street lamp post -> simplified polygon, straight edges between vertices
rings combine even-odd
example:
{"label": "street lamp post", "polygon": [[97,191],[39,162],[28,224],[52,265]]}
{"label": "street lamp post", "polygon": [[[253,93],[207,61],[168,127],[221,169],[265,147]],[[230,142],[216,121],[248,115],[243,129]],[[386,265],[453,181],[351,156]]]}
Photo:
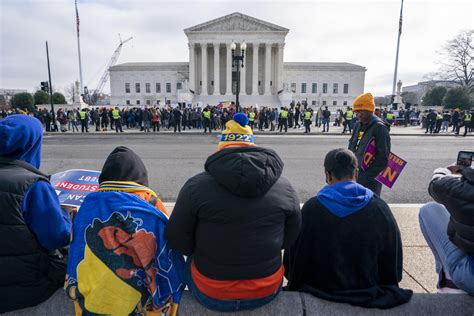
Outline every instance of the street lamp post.
{"label": "street lamp post", "polygon": [[236,83],[237,81],[236,90],[236,112],[240,112],[239,94],[240,92],[240,67],[244,68],[244,61],[245,51],[247,46],[245,42],[245,40],[240,46],[241,50],[241,54],[236,56],[235,52],[236,48],[236,43],[232,42],[231,46],[232,56],[232,63],[233,67],[236,67]]}

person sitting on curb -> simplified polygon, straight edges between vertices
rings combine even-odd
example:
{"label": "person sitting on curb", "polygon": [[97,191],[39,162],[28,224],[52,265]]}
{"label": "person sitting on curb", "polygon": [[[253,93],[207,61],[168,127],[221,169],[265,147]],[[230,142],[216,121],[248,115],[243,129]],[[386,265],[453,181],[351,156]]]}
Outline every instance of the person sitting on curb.
{"label": "person sitting on curb", "polygon": [[57,249],[67,246],[70,239],[71,221],[68,213],[60,207],[59,201],[56,193],[49,181],[49,177],[40,171],[42,136],[42,124],[36,118],[24,115],[12,115],[0,121],[0,237],[1,241],[0,252],[0,313],[11,311],[38,305],[51,297],[56,290],[62,287],[66,271],[66,263],[64,257]]}
{"label": "person sitting on curb", "polygon": [[182,281],[186,283],[194,298],[201,304],[210,309],[225,312],[253,309],[268,303],[274,299],[281,289],[284,272],[281,255],[281,250],[290,246],[298,235],[301,223],[299,201],[296,193],[288,180],[282,177],[283,163],[275,151],[256,146],[247,116],[242,113],[237,113],[228,121],[220,139],[217,152],[208,157],[205,166],[205,171],[194,176],[187,181],[179,193],[169,224],[166,229],[166,237],[171,248],[179,251],[188,257],[185,270],[181,272]]}
{"label": "person sitting on curb", "polygon": [[76,315],[106,314],[111,315],[147,315],[148,312],[169,311],[171,315],[175,315],[181,294],[184,287],[180,281],[177,271],[184,262],[182,255],[170,250],[164,237],[165,226],[168,222],[167,211],[154,191],[148,188],[148,178],[146,168],[139,156],[126,147],[116,147],[107,158],[99,178],[99,191],[90,194],[85,198],[80,210],[75,216],[73,234],[68,261],[66,291],[69,297],[74,300]]}
{"label": "person sitting on curb", "polygon": [[317,195],[306,202],[302,209],[302,227],[298,240],[284,254],[285,274],[288,280],[288,290],[306,292],[323,299],[370,308],[390,308],[409,302],[413,291],[399,288],[398,284],[402,278],[402,245],[399,229],[388,205],[370,190],[356,183],[358,163],[353,153],[345,149],[334,149],[325,156],[324,165],[327,184]]}
{"label": "person sitting on curb", "polygon": [[440,293],[467,293],[474,296],[474,171],[471,167],[449,166],[449,167],[436,169],[429,185],[429,194],[436,202],[427,203],[420,209],[419,218],[421,230],[434,255],[436,266],[436,270],[439,275],[438,288]]}

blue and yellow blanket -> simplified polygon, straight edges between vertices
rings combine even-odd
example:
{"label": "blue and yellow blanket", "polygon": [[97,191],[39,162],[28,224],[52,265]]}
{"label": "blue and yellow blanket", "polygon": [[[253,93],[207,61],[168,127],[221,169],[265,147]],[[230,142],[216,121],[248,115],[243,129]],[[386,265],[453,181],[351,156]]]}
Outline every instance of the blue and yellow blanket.
{"label": "blue and yellow blanket", "polygon": [[165,227],[168,221],[165,215],[145,201],[132,194],[123,192],[98,192],[89,194],[84,201],[80,210],[76,215],[73,227],[73,236],[68,261],[66,289],[68,296],[76,301],[76,313],[85,315],[98,314],[121,315],[136,315],[145,314],[145,310],[157,310],[172,303],[178,304],[184,287],[176,271],[185,264],[182,255],[168,248],[164,235]]}

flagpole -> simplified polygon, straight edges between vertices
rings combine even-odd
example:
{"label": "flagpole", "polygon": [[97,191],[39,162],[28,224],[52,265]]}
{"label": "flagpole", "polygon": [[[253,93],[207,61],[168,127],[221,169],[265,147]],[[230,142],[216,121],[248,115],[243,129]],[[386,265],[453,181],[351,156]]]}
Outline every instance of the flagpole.
{"label": "flagpole", "polygon": [[396,55],[395,66],[393,83],[392,94],[394,97],[396,87],[397,77],[398,63],[399,53],[400,39],[402,31],[402,24],[403,4],[403,0],[401,0],[401,6],[400,15],[399,26],[398,37]]}
{"label": "flagpole", "polygon": [[79,64],[80,80],[80,84],[81,90],[79,95],[84,93],[83,78],[82,72],[81,53],[80,45],[79,30],[79,17],[77,5],[77,0],[75,0],[76,16],[77,32],[77,36],[78,56]]}

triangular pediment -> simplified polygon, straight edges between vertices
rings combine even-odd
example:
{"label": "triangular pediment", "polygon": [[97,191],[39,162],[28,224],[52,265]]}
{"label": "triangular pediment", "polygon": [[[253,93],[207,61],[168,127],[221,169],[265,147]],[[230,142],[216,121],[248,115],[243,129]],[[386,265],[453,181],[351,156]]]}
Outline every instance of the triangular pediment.
{"label": "triangular pediment", "polygon": [[288,33],[289,30],[274,24],[264,21],[237,12],[229,15],[206,22],[184,30],[186,34],[190,33],[207,32],[279,32]]}

